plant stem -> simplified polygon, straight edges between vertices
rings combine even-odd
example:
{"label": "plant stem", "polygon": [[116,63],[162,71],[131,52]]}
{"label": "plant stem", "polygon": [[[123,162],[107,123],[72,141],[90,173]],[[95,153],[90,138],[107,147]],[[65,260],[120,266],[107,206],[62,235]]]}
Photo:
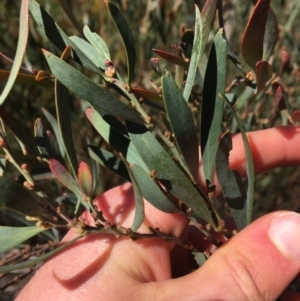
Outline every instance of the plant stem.
{"label": "plant stem", "polygon": [[189,177],[192,182],[195,183],[195,181],[192,176],[190,172],[188,167],[185,162],[176,146],[166,138],[157,126],[152,123],[151,118],[148,114],[144,109],[141,104],[135,96],[135,95],[126,89],[123,83],[119,80],[115,79],[113,83],[127,95],[134,107],[141,115],[147,124],[151,125],[151,126],[154,131],[160,138],[168,147],[171,151],[172,153],[179,162],[181,166]]}
{"label": "plant stem", "polygon": [[15,160],[10,152],[7,147],[3,146],[2,147],[2,148],[6,156],[8,161],[14,165],[17,169],[23,176],[25,179],[30,185],[30,186],[34,186],[35,184],[34,180],[33,179],[29,173],[29,172],[21,168],[20,166]]}

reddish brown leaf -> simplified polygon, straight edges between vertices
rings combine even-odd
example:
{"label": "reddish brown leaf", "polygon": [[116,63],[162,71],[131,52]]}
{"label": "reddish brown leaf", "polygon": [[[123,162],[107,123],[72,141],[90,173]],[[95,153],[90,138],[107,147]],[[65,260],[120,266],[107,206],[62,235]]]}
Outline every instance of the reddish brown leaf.
{"label": "reddish brown leaf", "polygon": [[285,72],[289,70],[290,64],[290,55],[283,49],[281,52],[281,68],[280,75],[281,75]]}
{"label": "reddish brown leaf", "polygon": [[151,58],[150,60],[150,64],[153,70],[160,75],[161,75],[160,68],[160,59],[158,58]]}
{"label": "reddish brown leaf", "polygon": [[67,45],[60,58],[65,61],[68,62],[71,57],[72,51],[72,47],[69,45]]}
{"label": "reddish brown leaf", "polygon": [[86,195],[90,197],[92,197],[93,191],[93,178],[92,173],[90,168],[85,162],[81,161],[78,170],[78,183],[81,188]]}
{"label": "reddish brown leaf", "polygon": [[183,58],[168,52],[157,49],[153,49],[154,52],[161,57],[170,62],[177,65],[182,66],[187,66],[188,64]]}
{"label": "reddish brown leaf", "polygon": [[271,79],[273,70],[272,71],[272,67],[268,62],[264,61],[260,61],[256,64],[255,69],[257,85],[257,91],[259,92],[263,90],[265,86],[266,83]]}
{"label": "reddish brown leaf", "polygon": [[264,41],[264,37],[267,20],[269,8],[270,0],[258,0],[255,6],[249,19],[245,30],[244,35],[242,42],[242,55],[245,61],[248,65],[254,69],[257,62],[262,60],[263,56]]}
{"label": "reddish brown leaf", "polygon": [[142,98],[155,102],[159,102],[161,103],[163,101],[162,96],[158,94],[151,91],[139,88],[132,88],[132,92],[134,93],[136,97],[141,98]]}
{"label": "reddish brown leaf", "polygon": [[35,77],[35,81],[39,82],[40,81],[47,80],[51,80],[51,74],[49,72],[42,70],[38,71],[38,72]]}
{"label": "reddish brown leaf", "polygon": [[276,81],[272,83],[272,89],[275,97],[275,101],[280,111],[286,109],[285,101],[284,96],[284,90],[280,83],[279,83]]}
{"label": "reddish brown leaf", "polygon": [[[17,84],[36,85],[48,87],[53,87],[54,84],[53,81],[49,80],[49,77],[41,79],[38,83],[36,80],[36,79],[35,75],[26,74],[22,73],[18,73],[15,82]],[[10,71],[2,70],[0,70],[0,81],[7,81],[10,75]]]}

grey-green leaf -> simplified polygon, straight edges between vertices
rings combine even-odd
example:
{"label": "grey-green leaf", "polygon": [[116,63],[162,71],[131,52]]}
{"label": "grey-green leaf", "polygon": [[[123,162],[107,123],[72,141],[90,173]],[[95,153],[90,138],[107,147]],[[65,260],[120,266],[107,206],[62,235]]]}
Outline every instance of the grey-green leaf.
{"label": "grey-green leaf", "polygon": [[79,97],[85,99],[98,113],[103,114],[105,113],[123,118],[123,119],[132,121],[138,123],[143,123],[139,115],[134,111],[111,94],[109,92],[93,82],[88,78],[84,75],[54,55],[47,51],[43,50],[46,59],[54,76],[65,86]]}
{"label": "grey-green leaf", "polygon": [[165,191],[161,188],[149,174],[139,166],[135,164],[130,166],[131,173],[135,176],[136,182],[140,189],[144,198],[155,207],[164,212],[169,213],[174,213],[180,210],[172,202]]}
{"label": "grey-green leaf", "polygon": [[54,21],[48,13],[34,0],[29,0],[29,9],[33,17],[39,28],[42,32],[59,50],[63,51],[68,44],[68,37]]}
{"label": "grey-green leaf", "polygon": [[125,48],[127,62],[128,80],[129,85],[130,85],[132,78],[135,66],[136,54],[135,41],[129,26],[126,20],[121,12],[115,4],[109,1],[106,1],[107,6],[114,23],[120,34]]}
{"label": "grey-green leaf", "polygon": [[73,24],[74,26],[83,37],[83,33],[81,28],[78,22],[71,9],[69,5],[69,1],[65,0],[58,0],[61,6],[68,17]]}
{"label": "grey-green leaf", "polygon": [[238,171],[231,170],[229,167],[229,153],[232,148],[232,144],[231,135],[228,130],[221,138],[217,152],[216,159],[216,174],[224,196],[227,203],[230,209],[235,222],[239,230],[240,230],[247,226],[247,220],[246,193],[243,181]]}
{"label": "grey-green leaf", "polygon": [[9,93],[14,85],[16,79],[23,60],[23,58],[26,48],[28,37],[29,28],[28,15],[28,0],[21,0],[20,18],[19,31],[19,35],[16,53],[13,63],[12,69],[9,76],[8,80],[4,88],[4,89],[0,95],[0,105],[2,105],[6,99],[9,94]]}
{"label": "grey-green leaf", "polygon": [[30,0],[29,7],[30,11],[39,28],[42,32],[60,51],[64,51],[67,45],[71,45],[73,50],[72,54],[72,58],[78,63],[95,72],[99,74],[104,78],[107,78],[104,74],[101,69],[105,68],[104,64],[104,60],[99,57],[94,47],[87,42],[83,40],[78,37],[74,38],[69,38],[60,27],[56,24],[52,18],[35,0]]}
{"label": "grey-green leaf", "polygon": [[[112,127],[105,119],[103,119],[110,116],[104,116],[104,118],[100,115],[93,109],[91,108],[86,110],[86,115],[92,124],[98,132],[108,144],[112,146],[116,151],[122,153],[128,162],[133,164],[134,163],[140,166],[146,170],[150,172],[150,171],[136,150],[132,142],[128,138],[124,136],[124,130],[120,126],[116,127]],[[115,129],[118,128],[118,130]]]}
{"label": "grey-green leaf", "polygon": [[37,118],[34,125],[34,133],[36,141],[36,143],[41,155],[44,157],[49,158],[54,156],[52,147],[51,145],[47,134],[42,123],[41,118]]}
{"label": "grey-green leaf", "polygon": [[85,24],[83,31],[87,39],[94,47],[100,56],[102,58],[106,59],[111,60],[110,56],[110,52],[108,48],[108,47],[104,41],[97,33],[93,32],[91,32],[90,28],[86,25]]}
{"label": "grey-green leaf", "polygon": [[62,140],[58,125],[57,121],[54,117],[47,109],[43,108],[41,108],[41,109],[43,113],[47,119],[51,126],[58,144],[60,153],[62,158],[64,157],[65,153],[64,145],[63,144],[63,140]]}
{"label": "grey-green leaf", "polygon": [[151,170],[156,170],[156,177],[168,191],[169,191],[176,197],[192,209],[197,214],[203,218],[212,225],[214,224],[206,202],[204,193],[203,193],[195,187],[156,139],[153,134],[144,127],[134,124],[130,122],[126,122],[130,137],[140,155]]}
{"label": "grey-green leaf", "polygon": [[16,137],[17,139],[21,141],[23,145],[25,145],[26,149],[30,150],[34,155],[39,155],[36,145],[33,138],[28,132],[26,128],[11,115],[6,111],[4,107],[0,107],[0,116],[3,121],[7,127],[11,130]]}
{"label": "grey-green leaf", "polygon": [[196,73],[198,66],[200,60],[203,53],[204,47],[202,49],[202,26],[201,15],[199,9],[197,5],[195,5],[195,23],[194,36],[192,52],[187,76],[184,90],[183,94],[184,100],[188,101],[194,84]]}
{"label": "grey-green leaf", "polygon": [[40,208],[37,200],[33,192],[30,191],[24,187],[12,181],[2,177],[0,177],[0,192],[1,190],[0,199],[0,209],[6,208],[17,212],[27,216],[36,217],[40,216]]}
{"label": "grey-green leaf", "polygon": [[4,252],[13,248],[28,239],[45,230],[44,228],[34,226],[24,227],[16,227],[0,226],[0,253]]}
{"label": "grey-green leaf", "polygon": [[212,46],[205,76],[203,96],[201,107],[201,130],[200,128],[202,158],[203,162],[204,173],[207,180],[212,184],[212,180],[216,154],[221,126],[223,114],[224,103],[219,95],[225,91],[226,83],[227,55],[227,44],[226,40],[223,36],[223,29],[220,29],[215,38],[214,43]]}
{"label": "grey-green leaf", "polygon": [[120,159],[110,152],[104,149],[91,145],[87,145],[87,149],[88,153],[92,159],[106,168],[114,172],[123,178],[128,181],[130,181],[130,178],[127,170],[125,165],[124,164]]}
{"label": "grey-green leaf", "polygon": [[254,168],[253,159],[249,142],[242,124],[235,111],[228,100],[224,94],[220,95],[225,102],[227,106],[231,111],[238,124],[240,132],[242,136],[244,146],[245,150],[246,164],[246,170],[248,182],[247,194],[246,207],[247,216],[246,223],[247,225],[251,223],[254,195]]}
{"label": "grey-green leaf", "polygon": [[78,163],[72,134],[71,125],[70,110],[68,89],[63,85],[55,78],[55,101],[57,118],[59,131],[59,136],[62,138],[58,141],[62,140],[64,149],[71,167],[73,175],[76,178],[78,167]]}
{"label": "grey-green leaf", "polygon": [[95,48],[89,43],[83,39],[79,37],[75,36],[72,36],[69,38],[69,42],[72,47],[72,49],[74,49],[80,60],[80,63],[87,68],[99,74],[106,80],[107,80],[107,78],[102,70],[106,69],[105,64],[105,59],[99,55]]}
{"label": "grey-green leaf", "polygon": [[[135,203],[134,218],[133,223],[130,229],[134,232],[138,230],[142,224],[144,220],[145,215],[144,208],[144,204],[143,195],[140,188],[136,178],[134,174],[132,172],[129,166],[126,165],[131,181],[134,193]],[[128,164],[126,163],[124,162],[124,164]]]}
{"label": "grey-green leaf", "polygon": [[196,183],[198,179],[199,151],[199,147],[196,129],[194,123],[191,111],[176,83],[170,73],[168,73],[162,77],[162,89],[164,101],[169,120],[175,139],[176,143],[179,148],[184,159],[188,167],[192,177]]}

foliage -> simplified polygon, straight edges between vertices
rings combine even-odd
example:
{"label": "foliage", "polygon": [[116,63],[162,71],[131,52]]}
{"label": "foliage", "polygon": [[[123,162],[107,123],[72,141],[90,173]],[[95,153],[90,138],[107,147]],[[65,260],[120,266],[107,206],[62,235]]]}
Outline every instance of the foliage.
{"label": "foliage", "polygon": [[[143,69],[139,58],[142,54],[141,45],[135,45],[133,34],[119,5],[110,1],[104,1],[107,11],[117,30],[125,50],[125,69],[118,61],[105,39],[88,27],[80,25],[66,1],[58,1],[78,34],[70,36],[58,24],[35,0],[21,0],[19,42],[11,71],[0,70],[0,79],[7,81],[0,98],[0,173],[1,207],[12,218],[22,215],[37,222],[35,226],[23,220],[29,227],[14,227],[0,226],[3,250],[10,249],[36,234],[44,232],[56,237],[65,232],[60,229],[77,228],[79,235],[77,239],[96,232],[128,237],[135,240],[156,237],[175,242],[191,250],[200,266],[209,254],[170,234],[163,233],[158,229],[149,229],[150,233],[140,233],[139,229],[144,219],[144,199],[160,210],[170,214],[176,212],[186,216],[194,227],[217,244],[215,233],[219,231],[229,238],[251,222],[254,196],[254,172],[251,152],[245,131],[258,127],[263,119],[268,119],[266,126],[272,126],[278,123],[278,116],[250,115],[249,110],[259,103],[279,110],[282,114],[283,122],[297,123],[299,114],[296,110],[290,115],[286,109],[284,87],[289,80],[290,68],[288,51],[282,50],[281,59],[273,55],[278,35],[278,26],[274,11],[270,8],[270,1],[253,1],[254,5],[243,34],[242,43],[238,49],[225,23],[223,1],[207,0],[202,8],[194,4],[194,29],[177,28],[180,41],[172,46],[172,51],[153,49],[159,57],[151,58],[154,79],[146,88],[138,79]],[[136,206],[134,221],[130,228],[110,224],[103,215],[94,208],[93,199],[98,195],[103,183],[98,164],[113,172],[133,185]],[[18,84],[37,85],[46,89],[53,88],[54,94],[55,111],[42,108],[44,118],[36,118],[33,128],[34,136],[27,132],[25,125],[14,117],[14,113],[6,109],[10,90]],[[46,38],[53,44],[41,51],[47,67],[30,69],[22,67],[30,23],[26,17],[29,12],[34,23],[30,30],[42,39]],[[239,174],[228,167],[228,157],[232,146],[229,130],[242,133],[247,161],[247,190]],[[232,230],[224,221],[216,205],[214,171],[215,169],[225,199],[235,221],[236,229]],[[82,131],[90,134],[88,123],[73,115],[74,102],[78,103],[97,133],[84,140],[84,146],[76,142],[78,138],[73,129],[72,120],[82,121]],[[0,267],[0,274],[35,264],[60,251],[61,246],[37,259],[18,264]],[[89,210],[95,218],[95,226],[86,225],[79,217],[83,209]],[[5,165],[9,162],[17,169],[18,181],[8,179],[11,174]],[[205,178],[200,178],[198,169],[200,152]],[[57,180],[55,189],[49,193],[46,186],[53,181],[53,177]],[[65,202],[73,205],[74,212],[64,211]],[[69,190],[69,197],[63,198],[63,187]],[[170,43],[162,31],[160,37]],[[271,87],[275,102],[270,101]],[[8,235],[14,235],[15,239],[9,242]],[[162,71],[161,65],[165,65],[167,70]],[[160,7],[161,13],[167,8]]]}

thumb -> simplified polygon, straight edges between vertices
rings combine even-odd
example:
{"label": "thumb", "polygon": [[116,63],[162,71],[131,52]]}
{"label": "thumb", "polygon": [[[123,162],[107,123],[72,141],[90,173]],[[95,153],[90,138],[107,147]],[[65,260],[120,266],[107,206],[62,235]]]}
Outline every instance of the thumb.
{"label": "thumb", "polygon": [[282,211],[266,215],[254,222],[217,250],[206,262],[203,266],[196,271],[186,276],[179,278],[157,283],[157,300],[237,300],[241,301],[246,300],[275,300],[284,290],[292,280],[296,277],[300,270],[300,246],[299,242],[300,224],[300,215],[292,212]]}

